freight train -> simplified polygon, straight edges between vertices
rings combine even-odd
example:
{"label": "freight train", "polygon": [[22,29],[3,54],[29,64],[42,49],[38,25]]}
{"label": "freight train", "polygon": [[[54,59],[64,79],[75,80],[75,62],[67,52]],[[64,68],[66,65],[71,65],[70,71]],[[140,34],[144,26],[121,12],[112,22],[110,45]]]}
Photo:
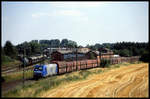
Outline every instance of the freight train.
{"label": "freight train", "polygon": [[[24,59],[22,55],[22,58],[20,55],[19,58],[22,63],[25,63],[26,66],[32,65],[42,61],[47,57],[44,55],[36,55],[38,56],[26,57]],[[23,67],[23,64],[22,65]]]}
{"label": "freight train", "polygon": [[[100,60],[98,56],[97,59],[89,59],[74,61],[67,62],[65,61],[52,61],[51,64],[43,65],[35,65],[34,70],[34,76],[35,78],[40,77],[45,77],[49,76],[62,74],[71,72],[81,70],[92,68],[99,67],[100,65]],[[139,56],[134,56],[136,57],[120,57],[108,59],[110,60],[110,64],[116,64],[124,62],[134,62],[139,60]]]}

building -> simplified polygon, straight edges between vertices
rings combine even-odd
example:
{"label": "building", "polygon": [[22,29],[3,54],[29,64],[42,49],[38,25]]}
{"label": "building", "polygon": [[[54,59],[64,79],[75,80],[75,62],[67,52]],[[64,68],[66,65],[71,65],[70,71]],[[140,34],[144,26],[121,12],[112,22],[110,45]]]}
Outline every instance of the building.
{"label": "building", "polygon": [[66,48],[46,48],[44,51],[44,53],[48,56],[46,57],[51,57],[51,54],[56,51],[64,51],[69,49]]}
{"label": "building", "polygon": [[78,52],[81,52],[86,53],[90,51],[90,49],[88,48],[78,48]]}
{"label": "building", "polygon": [[87,54],[89,51],[89,49],[85,48],[78,48],[80,49],[75,49],[61,50],[53,51],[55,52],[51,53],[51,59],[54,61],[65,61],[63,60],[67,61],[78,60],[87,59],[87,55],[89,54]]}
{"label": "building", "polygon": [[99,51],[89,51],[85,54],[87,59],[96,59],[97,57],[98,55],[99,57]]}
{"label": "building", "polygon": [[[76,60],[76,55],[77,55],[78,60],[79,59],[81,59],[85,58],[85,54],[83,53],[78,52],[69,50],[63,51],[58,50],[58,51],[53,52],[51,55],[51,59],[54,61],[62,61],[66,60],[64,61]],[[76,53],[77,53],[78,54],[76,54]]]}
{"label": "building", "polygon": [[101,58],[108,59],[114,57],[114,55],[113,51],[107,48],[102,48],[100,49],[99,49],[101,57]]}

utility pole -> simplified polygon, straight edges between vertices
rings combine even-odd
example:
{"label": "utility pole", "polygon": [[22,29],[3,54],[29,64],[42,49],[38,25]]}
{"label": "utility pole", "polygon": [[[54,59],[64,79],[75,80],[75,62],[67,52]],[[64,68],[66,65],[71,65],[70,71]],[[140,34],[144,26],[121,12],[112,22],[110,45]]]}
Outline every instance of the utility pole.
{"label": "utility pole", "polygon": [[99,65],[100,67],[101,59],[101,50],[99,53],[99,63],[100,61]]}
{"label": "utility pole", "polygon": [[[40,61],[40,65],[44,64],[44,57],[40,57],[43,59],[41,60]],[[42,52],[42,48],[40,46],[40,52],[41,56],[44,56]]]}
{"label": "utility pole", "polygon": [[43,57],[43,65],[45,60],[44,54],[44,50],[42,51]]}
{"label": "utility pole", "polygon": [[25,49],[24,47],[24,51],[23,60],[23,90],[24,88],[24,73],[25,61],[26,61],[25,58],[26,51],[25,53]]}
{"label": "utility pole", "polygon": [[77,46],[76,49],[76,70],[78,70],[77,59]]}

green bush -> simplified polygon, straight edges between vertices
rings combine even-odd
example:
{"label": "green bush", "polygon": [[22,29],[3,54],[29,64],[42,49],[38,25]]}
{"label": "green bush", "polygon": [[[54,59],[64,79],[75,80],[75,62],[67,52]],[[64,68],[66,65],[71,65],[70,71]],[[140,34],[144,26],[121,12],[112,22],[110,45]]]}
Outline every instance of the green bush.
{"label": "green bush", "polygon": [[146,51],[141,55],[140,61],[147,62],[149,62],[149,53],[150,52]]}
{"label": "green bush", "polygon": [[1,78],[1,82],[4,82],[5,80],[2,76]]}
{"label": "green bush", "polygon": [[2,61],[2,65],[7,64],[10,62],[13,62],[15,60],[11,58],[10,57],[5,55],[1,55],[2,60],[1,58]]}
{"label": "green bush", "polygon": [[93,53],[91,53],[90,52],[89,59],[96,59],[96,55],[95,57]]}
{"label": "green bush", "polygon": [[105,67],[109,67],[110,63],[110,60],[108,60],[102,59],[100,65],[100,66],[104,68]]}
{"label": "green bush", "polygon": [[83,78],[81,79],[86,79],[89,75],[90,73],[91,75],[91,72],[86,70],[83,70],[79,72],[79,75]]}

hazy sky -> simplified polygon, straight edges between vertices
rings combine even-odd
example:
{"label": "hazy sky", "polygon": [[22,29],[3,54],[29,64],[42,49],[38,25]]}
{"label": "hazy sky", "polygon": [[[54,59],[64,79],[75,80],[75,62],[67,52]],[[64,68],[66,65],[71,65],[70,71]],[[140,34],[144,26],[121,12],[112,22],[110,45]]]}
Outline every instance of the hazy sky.
{"label": "hazy sky", "polygon": [[53,39],[57,39],[61,40],[65,38],[71,40],[76,41],[78,45],[84,46],[88,44],[103,43],[112,43],[125,41],[138,42],[148,42],[148,24],[149,26],[148,19],[148,6],[149,8],[148,2],[60,2],[55,2],[2,2],[2,44],[3,46],[8,39],[15,45],[22,43],[25,41],[30,41],[35,39],[39,40],[46,39],[48,40]]}

